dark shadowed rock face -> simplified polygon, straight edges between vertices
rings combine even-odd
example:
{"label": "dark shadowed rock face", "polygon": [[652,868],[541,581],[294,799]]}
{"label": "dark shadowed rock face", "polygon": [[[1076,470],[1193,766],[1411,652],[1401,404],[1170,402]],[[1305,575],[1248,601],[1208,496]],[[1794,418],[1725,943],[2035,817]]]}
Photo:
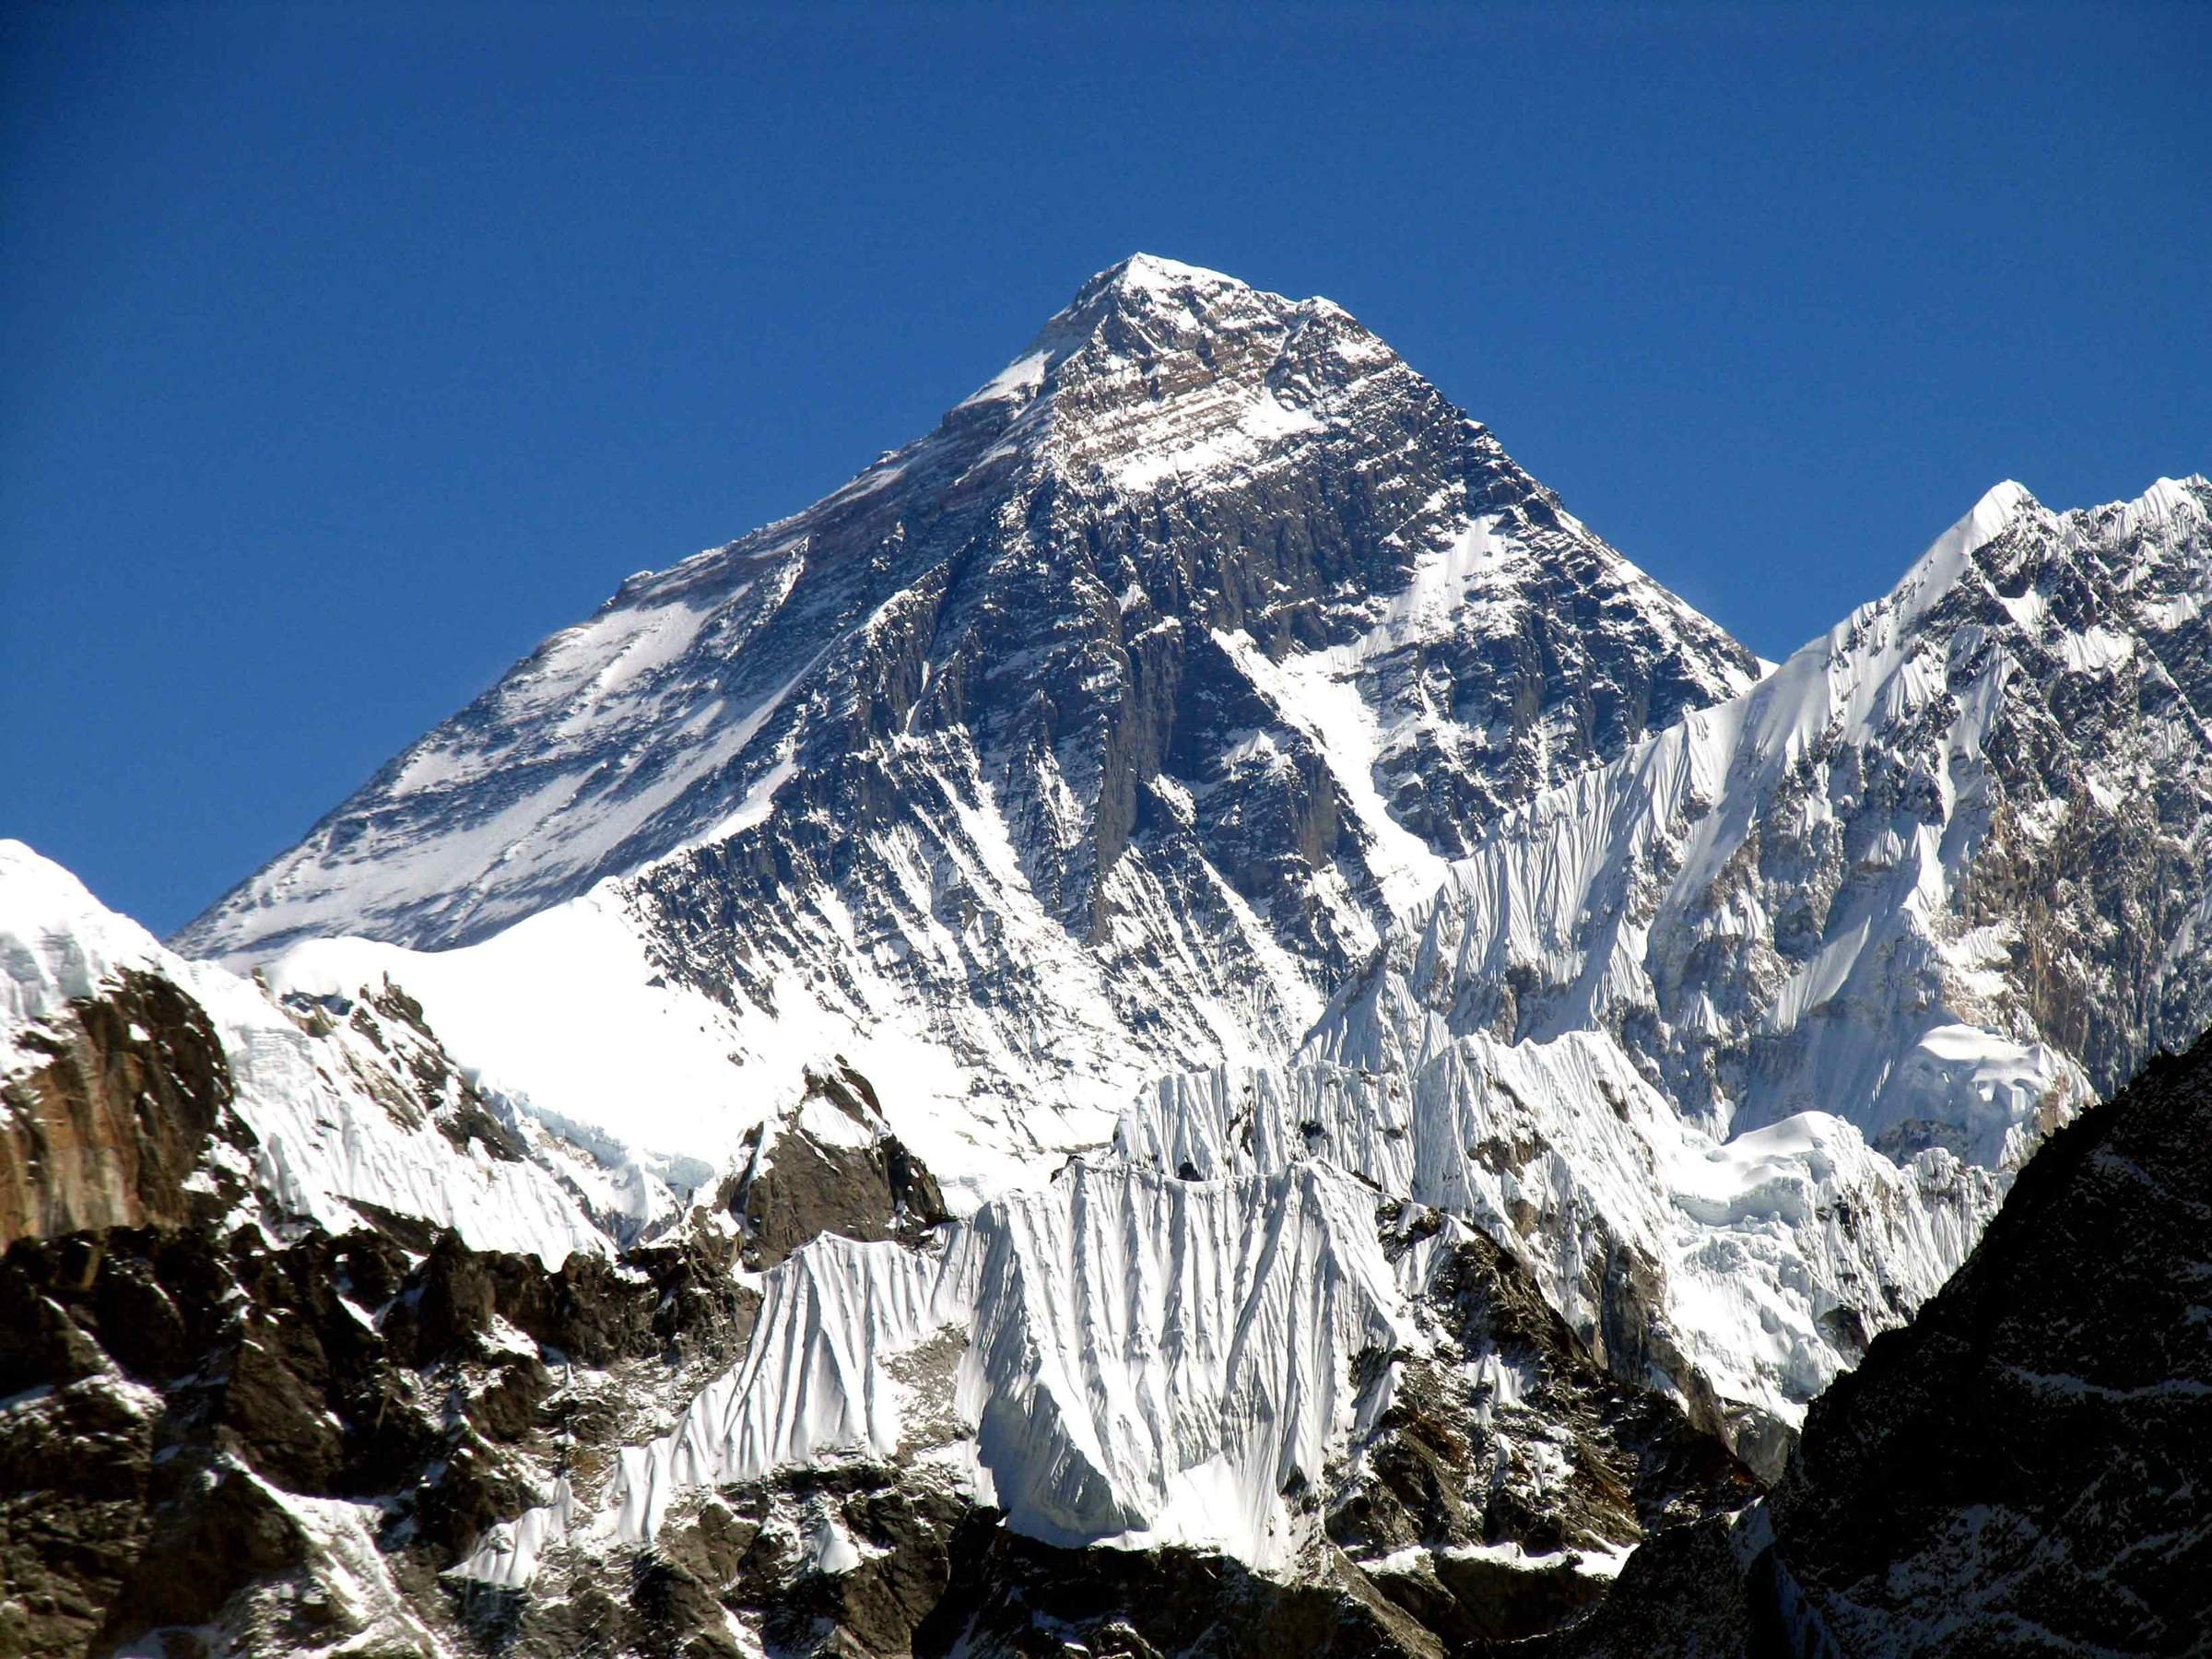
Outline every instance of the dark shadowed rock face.
{"label": "dark shadowed rock face", "polygon": [[667,1389],[741,1347],[756,1298],[731,1280],[727,1241],[708,1234],[630,1255],[622,1265],[579,1256],[552,1273],[533,1258],[471,1252],[451,1233],[394,1225],[393,1232],[311,1233],[279,1248],[242,1230],[117,1228],[16,1244],[0,1264],[0,1652],[96,1653],[168,1627],[214,1627],[241,1650],[273,1653],[321,1649],[365,1633],[449,1623],[437,1575],[491,1523],[530,1502],[548,1470],[618,1440],[630,1423],[623,1394],[667,1372]]}
{"label": "dark shadowed rock face", "polygon": [[809,1240],[826,1232],[862,1241],[895,1239],[912,1244],[948,1218],[942,1194],[928,1169],[887,1128],[873,1085],[841,1060],[833,1069],[809,1068],[797,1106],[755,1132],[746,1167],[724,1186],[724,1205],[742,1229],[742,1257],[748,1267],[771,1268]]}
{"label": "dark shadowed rock face", "polygon": [[1561,1650],[1585,1654],[1645,1653],[1650,1630],[1680,1630],[1715,1652],[1880,1654],[2185,1653],[2212,1644],[2212,1040],[2180,1059],[2158,1059],[2117,1097],[2052,1137],[2028,1165],[1971,1258],[1906,1327],[1875,1338],[1864,1363],[1815,1403],[1787,1476],[1727,1540],[1708,1531],[1668,1534],[1638,1553],[1606,1609]]}
{"label": "dark shadowed rock face", "polygon": [[1801,1597],[1806,1622],[1824,1627],[1846,1652],[2040,1651],[2055,1644],[2124,1653],[2175,1653],[2212,1641],[2212,1043],[2201,1043],[2183,1059],[2157,1061],[2121,1095],[2056,1137],[2031,1161],[1969,1264],[1905,1330],[1877,1338],[1860,1370],[1840,1380],[1810,1412],[1796,1463],[1770,1500],[1777,1569]]}
{"label": "dark shadowed rock face", "polygon": [[[1712,1430],[1694,1427],[1675,1402],[1611,1376],[1547,1302],[1521,1264],[1487,1237],[1474,1234],[1439,1260],[1420,1308],[1450,1339],[1432,1358],[1406,1365],[1392,1405],[1365,1452],[1367,1477],[1329,1519],[1328,1533],[1382,1594],[1450,1645],[1530,1637],[1570,1621],[1606,1594],[1607,1579],[1593,1567],[1654,1530],[1735,1511],[1754,1500],[1759,1485]],[[1553,1563],[1533,1569],[1482,1553],[1501,1546]]]}

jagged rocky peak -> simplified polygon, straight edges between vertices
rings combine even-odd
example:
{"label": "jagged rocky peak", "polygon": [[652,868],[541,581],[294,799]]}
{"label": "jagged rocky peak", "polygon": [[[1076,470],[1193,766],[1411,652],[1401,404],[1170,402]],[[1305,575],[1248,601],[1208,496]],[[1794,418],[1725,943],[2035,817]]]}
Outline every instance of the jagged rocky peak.
{"label": "jagged rocky peak", "polygon": [[[551,639],[180,935],[186,951],[256,962],[347,933],[442,954],[385,962],[476,1065],[571,1119],[618,1127],[547,1065],[535,1031],[604,1018],[585,982],[667,986],[668,1024],[712,1032],[700,1048],[788,1077],[811,1054],[844,1052],[867,1074],[915,1078],[898,1134],[954,1183],[994,1159],[1037,1159],[1102,1139],[1130,1092],[1156,1072],[1286,1053],[1394,912],[1420,900],[1499,811],[1624,752],[1647,732],[1750,685],[1755,659],[1588,532],[1473,421],[1342,311],[1141,256],[1095,278],[1008,369],[924,436],[795,516],[624,586],[597,616]],[[489,1042],[487,1009],[516,1010],[515,974],[570,949],[580,955]],[[657,1150],[721,1159],[731,1135]]]}
{"label": "jagged rocky peak", "polygon": [[865,1242],[894,1238],[916,1245],[948,1217],[941,1191],[928,1170],[889,1129],[871,1082],[840,1058],[806,1068],[798,1100],[748,1133],[747,1157],[717,1194],[723,1206],[738,1224],[745,1264],[757,1269],[773,1266],[810,1240],[827,1231]]}
{"label": "jagged rocky peak", "polygon": [[[623,588],[595,619],[551,639],[483,699],[401,757],[313,833],[182,935],[189,949],[233,953],[342,926],[411,942],[452,943],[764,812],[777,790],[756,795],[805,711],[863,740],[990,721],[994,681],[1045,690],[1053,706],[1041,738],[1058,745],[1087,734],[1161,650],[1179,661],[1209,643],[1202,637],[1137,645],[1165,622],[1249,630],[1272,659],[1292,643],[1350,645],[1392,617],[1387,601],[1452,599],[1436,589],[1511,558],[1469,527],[1543,540],[1515,589],[1564,561],[1632,662],[1620,709],[1583,709],[1547,739],[1552,771],[1748,678],[1749,656],[1596,545],[1488,437],[1337,306],[1265,294],[1228,278],[1140,255],[1093,279],[1015,363],[925,436],[797,516]],[[1493,616],[1495,707],[1452,709],[1450,664],[1436,662],[1427,691],[1464,738],[1578,697],[1558,672],[1527,684],[1546,636],[1579,631],[1575,618]],[[1136,782],[1159,765],[1171,732],[1130,733]],[[1099,789],[1106,818],[1131,814],[1129,785]],[[1037,675],[1040,655],[1083,670],[1077,686]]]}
{"label": "jagged rocky peak", "polygon": [[1329,300],[1291,300],[1217,273],[1139,253],[1096,276],[1009,365],[954,411],[947,423],[993,415],[1018,418],[1051,466],[1072,478],[1137,489],[1173,471],[1218,463],[1284,439],[1319,431],[1328,421],[1327,390],[1360,375],[1406,371],[1392,350]]}

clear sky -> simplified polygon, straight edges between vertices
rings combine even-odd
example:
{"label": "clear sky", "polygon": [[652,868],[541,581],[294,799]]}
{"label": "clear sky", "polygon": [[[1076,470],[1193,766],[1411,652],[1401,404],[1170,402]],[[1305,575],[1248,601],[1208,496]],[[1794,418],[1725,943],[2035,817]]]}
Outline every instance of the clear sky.
{"label": "clear sky", "polygon": [[1768,655],[1780,655],[1874,594],[1993,481],[2016,476],[2053,506],[2109,500],[2212,462],[2212,6],[2056,7],[877,7],[25,6],[0,9],[0,824],[72,866],[107,900],[166,932],[297,837],[388,757],[640,568],[657,567],[805,505],[984,381],[1090,273],[1139,248],[1345,304],[1379,331],[1605,536]]}

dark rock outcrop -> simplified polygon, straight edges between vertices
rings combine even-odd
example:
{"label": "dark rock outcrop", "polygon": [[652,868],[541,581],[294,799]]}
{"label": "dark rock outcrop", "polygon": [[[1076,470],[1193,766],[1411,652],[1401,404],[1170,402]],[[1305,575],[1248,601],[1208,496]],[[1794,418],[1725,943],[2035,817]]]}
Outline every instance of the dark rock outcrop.
{"label": "dark rock outcrop", "polygon": [[[624,1430],[619,1405],[573,1382],[573,1368],[681,1367],[686,1347],[710,1367],[742,1347],[755,1299],[732,1280],[729,1241],[706,1231],[615,1262],[577,1256],[552,1272],[535,1259],[471,1251],[441,1230],[419,1256],[385,1233],[309,1234],[276,1246],[247,1227],[223,1239],[205,1225],[183,1229],[118,1228],[17,1243],[0,1262],[0,1460],[11,1474],[0,1500],[0,1649],[40,1653],[100,1653],[159,1629],[218,1625],[244,1647],[267,1653],[337,1641],[367,1609],[335,1607],[324,1586],[346,1524],[417,1618],[441,1618],[437,1575],[492,1522],[532,1501],[543,1473]],[[322,1631],[313,1643],[284,1634],[299,1619]]]}
{"label": "dark rock outcrop", "polygon": [[[726,1185],[721,1200],[743,1229],[743,1260],[753,1268],[771,1268],[809,1240],[828,1231],[863,1242],[894,1239],[912,1244],[948,1217],[941,1191],[928,1169],[889,1130],[870,1081],[841,1059],[834,1070],[808,1068],[801,1100],[784,1115],[753,1132],[747,1166]],[[810,1107],[831,1113],[834,1134],[814,1134],[807,1126]]]}
{"label": "dark rock outcrop", "polygon": [[1647,1653],[1653,1630],[1682,1632],[1681,1650],[1806,1654],[2185,1653],[2212,1647],[2212,1038],[2180,1057],[2157,1059],[2118,1096],[2053,1135],[2030,1161],[1969,1262],[1907,1326],[1875,1338],[1863,1363],[1815,1403],[1786,1477],[1727,1538],[1708,1528],[1671,1532],[1637,1552],[1607,1606],[1558,1651],[1588,1655]]}

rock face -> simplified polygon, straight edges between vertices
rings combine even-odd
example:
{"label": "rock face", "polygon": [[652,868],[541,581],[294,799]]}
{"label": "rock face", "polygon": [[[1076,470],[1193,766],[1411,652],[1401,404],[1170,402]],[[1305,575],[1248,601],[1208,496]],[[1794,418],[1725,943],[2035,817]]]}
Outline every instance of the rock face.
{"label": "rock face", "polygon": [[1289,1068],[1223,1069],[1161,1091],[1124,1126],[1140,1153],[1168,1167],[1325,1156],[1462,1215],[1524,1255],[1559,1308],[1638,1380],[1756,1407],[1737,1449],[1773,1474],[1804,1406],[1961,1262],[2018,1162],[2045,1135],[2159,1045],[2191,1041],[2210,1020],[2212,700],[2203,616],[2212,582],[2212,487],[2199,477],[2117,506],[2057,515],[2003,486],[1930,548],[1894,592],[1794,655],[1769,678],[1503,817],[1339,994]]}
{"label": "rock face", "polygon": [[2212,1040],[2179,1059],[2159,1058],[2118,1096],[2053,1136],[2029,1163],[1971,1260],[1906,1327],[1877,1338],[1862,1365],[1816,1403],[1785,1479],[1726,1536],[1720,1527],[1663,1536],[1633,1558],[1606,1611],[1559,1647],[1577,1653],[1646,1653],[1653,1630],[1702,1630],[1708,1652],[1940,1653],[2194,1653],[2212,1642],[2212,1554],[2203,1495],[2212,1478],[2212,1307],[2203,1264],[2212,1217]]}
{"label": "rock face", "polygon": [[167,1630],[190,1650],[290,1653],[363,1644],[428,1654],[466,1640],[436,1575],[494,1519],[524,1504],[551,1469],[618,1434],[634,1418],[624,1395],[641,1388],[681,1391],[682,1373],[742,1343],[754,1299],[730,1277],[728,1242],[709,1237],[632,1254],[619,1270],[603,1258],[575,1258],[553,1274],[534,1259],[474,1253],[450,1232],[395,1228],[334,1238],[318,1229],[280,1248],[204,1218],[193,1227],[112,1228],[17,1243],[0,1262],[0,1460],[11,1472],[0,1506],[0,1560],[8,1590],[0,1608],[0,1644],[23,1653],[104,1653]]}
{"label": "rock face", "polygon": [[[2028,1167],[1971,1260],[1906,1330],[1877,1341],[1865,1364],[1815,1406],[1794,1468],[1770,1500],[1776,1583],[1793,1590],[1797,1618],[1843,1649],[1921,1653],[2061,1646],[2140,1653],[2190,1652],[2212,1641],[2212,1552],[2204,1494],[2212,1485],[2212,1291],[2203,1265],[2212,1209],[2212,1044],[2201,1042],[2183,1059],[2157,1061],[2115,1100],[2053,1138]],[[1882,1515],[1879,1544],[1864,1516]]]}
{"label": "rock face", "polygon": [[[1104,1138],[1128,1093],[1157,1071],[1287,1051],[1395,906],[1418,900],[1487,818],[1752,681],[1757,665],[1740,646],[1622,560],[1376,337],[1327,300],[1295,301],[1143,255],[1093,278],[1012,365],[920,438],[800,514],[623,587],[595,618],[554,638],[179,936],[186,953],[261,961],[304,936],[351,934],[422,948],[468,944],[618,877],[612,900],[659,974],[719,1000],[730,1051],[788,1071],[817,1051],[840,1051],[984,1148],[1058,1151]],[[442,1030],[469,1025],[403,966]]]}
{"label": "rock face", "polygon": [[862,1241],[893,1239],[918,1245],[932,1229],[950,1218],[935,1178],[888,1128],[872,1084],[841,1061],[832,1069],[808,1069],[797,1105],[758,1132],[742,1171],[727,1187],[726,1208],[740,1225],[745,1263],[755,1268],[772,1267],[809,1240],[828,1231]]}
{"label": "rock face", "polygon": [[45,1064],[0,1082],[0,1242],[109,1226],[178,1225],[190,1214],[187,1183],[200,1169],[207,1139],[221,1122],[233,1140],[246,1134],[227,1112],[233,1093],[227,1059],[206,1013],[170,982],[142,971],[126,971],[110,994],[77,998],[52,1026],[24,1034],[25,1046],[48,1057]]}
{"label": "rock face", "polygon": [[[1,1636],[20,1652],[750,1653],[1028,1653],[1047,1627],[1112,1648],[1417,1653],[1552,1630],[1602,1596],[1611,1565],[1648,1530],[1733,1512],[1756,1490],[1748,1473],[1671,1400],[1608,1375],[1513,1257],[1452,1219],[1321,1166],[1201,1182],[1107,1157],[951,1221],[929,1172],[888,1135],[871,1082],[841,1062],[818,1068],[721,1192],[651,1244],[544,1257],[477,1248],[444,1220],[346,1194],[342,1233],[288,1208],[276,1161],[239,1119],[234,1145],[198,1127],[229,1060],[220,1020],[148,967],[111,967],[57,1012],[38,977],[13,981],[12,1051],[40,1063],[62,1030],[103,1031],[117,1007],[159,1023],[131,1036],[131,1090],[200,1140],[199,1163],[157,1216],[18,1241],[0,1262],[0,1459],[17,1478],[0,1500]],[[394,1132],[456,1182],[488,1167],[542,1171],[530,1137],[454,1069],[415,1002],[391,983],[288,1012],[215,970],[191,970],[218,1001],[251,994],[278,1033],[351,1078],[319,1097],[341,1141]],[[85,973],[130,935],[95,910],[35,931],[44,957]],[[17,859],[18,884],[65,896],[56,874]],[[1149,1530],[1137,1551],[1079,1547]],[[265,1114],[278,1149],[297,1144],[283,1119]]]}

